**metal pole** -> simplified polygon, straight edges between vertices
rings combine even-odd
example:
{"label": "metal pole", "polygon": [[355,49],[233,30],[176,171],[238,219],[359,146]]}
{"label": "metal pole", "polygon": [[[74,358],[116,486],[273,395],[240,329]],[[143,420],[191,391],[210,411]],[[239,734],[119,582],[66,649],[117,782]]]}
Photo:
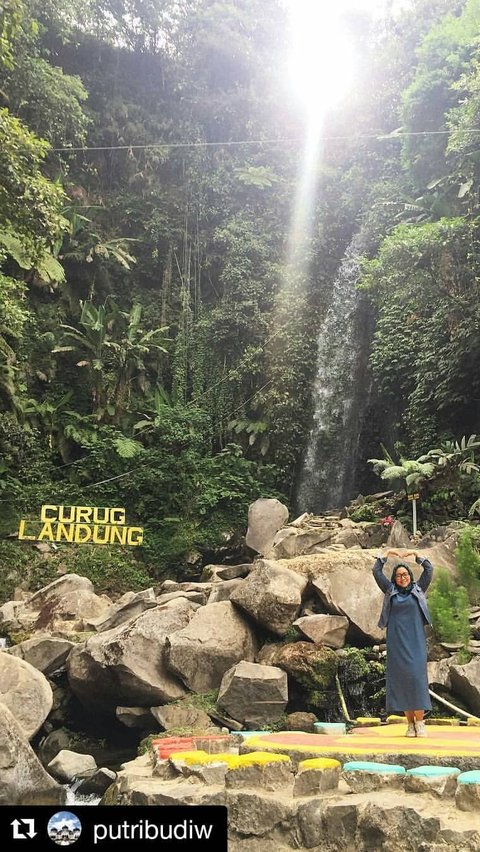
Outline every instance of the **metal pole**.
{"label": "metal pole", "polygon": [[413,528],[413,534],[415,537],[417,530],[417,522],[416,505],[416,501],[415,496],[412,500],[412,506]]}

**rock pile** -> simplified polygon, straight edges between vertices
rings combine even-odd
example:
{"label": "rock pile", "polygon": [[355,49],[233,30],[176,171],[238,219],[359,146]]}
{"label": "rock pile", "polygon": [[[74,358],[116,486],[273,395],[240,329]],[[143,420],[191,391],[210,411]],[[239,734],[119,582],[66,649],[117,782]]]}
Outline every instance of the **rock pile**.
{"label": "rock pile", "polygon": [[[92,583],[84,577],[66,574],[34,594],[0,606],[0,633],[14,643],[0,654],[0,705],[9,718],[3,734],[15,746],[9,747],[11,777],[5,782],[9,804],[22,800],[27,789],[38,789],[40,777],[46,791],[59,786],[44,770],[62,748],[73,752],[57,733],[68,722],[62,712],[57,679],[62,678],[62,691],[71,693],[87,715],[119,721],[142,737],[147,732],[190,728],[238,730],[288,722],[289,714],[301,714],[308,731],[319,715],[341,714],[338,684],[342,681],[352,702],[361,694],[367,674],[375,680],[375,690],[367,695],[370,713],[381,710],[383,632],[377,626],[381,597],[370,571],[380,544],[393,544],[406,535],[404,529],[331,516],[319,519],[307,514],[287,525],[288,514],[278,501],[262,500],[251,506],[247,539],[253,561],[239,565],[207,565],[199,582],[177,583],[172,581],[114,600],[95,593]],[[461,698],[472,713],[480,710],[480,661],[461,666],[451,651],[431,641],[431,682]],[[441,535],[415,545],[435,563],[455,572],[453,555],[455,531],[446,527]],[[43,768],[30,747],[29,740],[42,734]],[[16,755],[32,768],[20,784]],[[363,655],[354,649],[354,643],[368,648]],[[480,616],[473,612],[474,627]]]}

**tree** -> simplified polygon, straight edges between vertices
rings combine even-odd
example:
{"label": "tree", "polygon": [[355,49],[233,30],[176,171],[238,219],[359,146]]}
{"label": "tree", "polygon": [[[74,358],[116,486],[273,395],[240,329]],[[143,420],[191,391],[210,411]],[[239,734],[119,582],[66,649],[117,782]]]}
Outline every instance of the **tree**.
{"label": "tree", "polygon": [[429,606],[432,616],[434,630],[440,641],[453,643],[461,642],[465,650],[470,637],[469,604],[467,592],[464,586],[458,586],[452,579],[445,569],[438,569],[436,576],[429,593]]}
{"label": "tree", "polygon": [[55,268],[55,275],[62,275],[60,264],[55,265],[51,250],[54,243],[66,230],[67,224],[61,211],[64,195],[62,187],[42,175],[41,167],[49,148],[46,142],[36,138],[22,123],[5,109],[0,109],[0,243],[22,268],[28,269],[37,268],[48,275],[47,265],[49,261]]}
{"label": "tree", "polygon": [[13,47],[13,42],[24,17],[24,3],[20,0],[5,0],[0,10],[0,66],[7,68],[12,68],[14,58]]}
{"label": "tree", "polygon": [[459,580],[467,590],[469,598],[471,604],[476,605],[480,604],[480,556],[478,552],[478,533],[475,528],[466,526],[459,534],[455,555],[457,562]]}
{"label": "tree", "polygon": [[[447,130],[448,117],[451,110],[461,102],[462,93],[457,83],[469,66],[477,35],[480,12],[480,0],[467,0],[460,14],[451,11],[432,27],[425,36],[418,50],[418,62],[414,79],[411,84],[403,93],[403,127],[411,133],[405,137],[403,148],[404,162],[412,177],[415,184],[423,189],[448,173],[445,161],[445,153],[448,141],[448,133],[435,135],[437,131]],[[449,215],[445,210],[438,215]],[[431,135],[425,134],[424,131],[432,131]]]}
{"label": "tree", "polygon": [[474,433],[479,411],[480,387],[480,340],[478,335],[480,294],[477,272],[477,225],[459,217],[415,226],[397,226],[383,241],[376,258],[366,261],[361,286],[367,289],[378,311],[370,361],[373,373],[386,404],[400,410],[402,434],[418,453],[468,426]]}

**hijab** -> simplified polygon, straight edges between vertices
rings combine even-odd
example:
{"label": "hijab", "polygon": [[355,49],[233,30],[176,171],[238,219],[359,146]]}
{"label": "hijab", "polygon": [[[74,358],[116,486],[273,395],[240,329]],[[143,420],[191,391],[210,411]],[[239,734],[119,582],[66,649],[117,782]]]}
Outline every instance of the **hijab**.
{"label": "hijab", "polygon": [[[414,583],[414,578],[413,573],[409,565],[404,562],[397,562],[394,566],[391,578],[391,581],[394,585],[397,592],[401,595],[405,596],[411,593]],[[397,571],[399,567],[405,568],[410,577],[410,582],[408,586],[404,587],[400,587],[396,582],[395,576]]]}

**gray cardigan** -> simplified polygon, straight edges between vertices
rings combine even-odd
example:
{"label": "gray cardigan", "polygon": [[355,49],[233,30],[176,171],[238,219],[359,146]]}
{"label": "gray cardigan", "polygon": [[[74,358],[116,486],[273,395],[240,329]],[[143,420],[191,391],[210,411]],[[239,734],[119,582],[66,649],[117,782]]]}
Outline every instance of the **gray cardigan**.
{"label": "gray cardigan", "polygon": [[[372,569],[374,578],[378,586],[384,593],[384,599],[380,618],[378,623],[378,627],[383,628],[387,626],[391,608],[391,602],[394,595],[399,594],[395,584],[384,575],[383,570],[387,557],[378,557]],[[418,581],[414,582],[411,594],[416,598],[426,622],[431,625],[432,623],[431,617],[429,612],[425,593],[431,581],[433,572],[433,567],[427,558],[419,558],[418,562],[422,565],[423,569],[422,573]]]}

